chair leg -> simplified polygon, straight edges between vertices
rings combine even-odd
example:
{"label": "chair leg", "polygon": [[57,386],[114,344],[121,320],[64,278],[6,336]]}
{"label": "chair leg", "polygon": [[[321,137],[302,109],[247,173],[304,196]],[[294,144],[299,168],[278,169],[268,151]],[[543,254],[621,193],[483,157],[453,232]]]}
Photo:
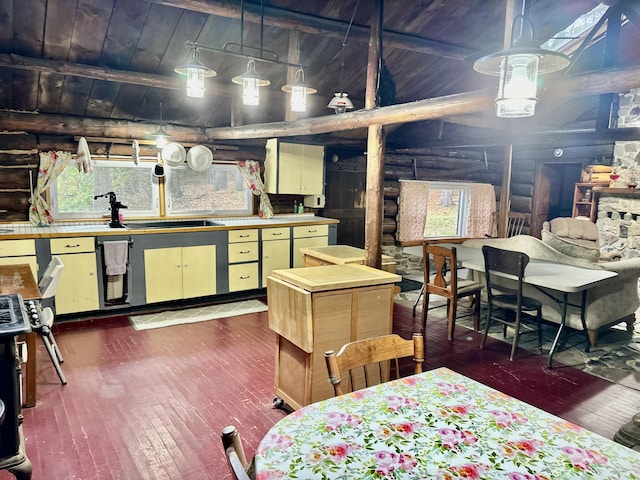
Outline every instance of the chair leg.
{"label": "chair leg", "polygon": [[541,313],[541,309],[537,310],[536,320],[537,324],[538,346],[540,354],[544,353],[543,352],[542,343],[543,338],[542,337]]}
{"label": "chair leg", "polygon": [[452,342],[455,327],[455,323],[457,311],[457,302],[455,298],[453,299],[447,299],[447,310],[448,332],[448,340]]}
{"label": "chair leg", "polygon": [[426,329],[428,310],[429,302],[429,298],[430,298],[429,294],[426,290],[423,292],[424,298],[423,297],[422,314],[422,330],[423,336],[427,337],[426,336]]}
{"label": "chair leg", "polygon": [[480,347],[481,349],[484,348],[486,340],[491,323],[492,315],[493,311],[491,303],[489,301],[488,305],[488,309],[486,321],[482,339]]}
{"label": "chair leg", "polygon": [[60,380],[63,385],[67,385],[67,381],[62,370],[59,359],[61,356],[58,349],[57,345],[54,340],[50,330],[42,328],[41,332],[41,337]]}
{"label": "chair leg", "polygon": [[480,321],[480,310],[481,304],[480,293],[478,292],[471,298],[473,298],[474,308],[474,331],[477,332],[479,331],[480,325],[479,327]]}
{"label": "chair leg", "polygon": [[518,343],[520,330],[521,314],[517,311],[516,316],[514,328],[514,334],[513,332],[514,337],[512,342],[512,346],[510,356],[510,361],[513,361],[517,347]]}
{"label": "chair leg", "polygon": [[421,298],[424,293],[424,288],[425,290],[424,283],[415,302],[413,306],[413,317],[417,316],[416,315],[416,312],[417,306]]}

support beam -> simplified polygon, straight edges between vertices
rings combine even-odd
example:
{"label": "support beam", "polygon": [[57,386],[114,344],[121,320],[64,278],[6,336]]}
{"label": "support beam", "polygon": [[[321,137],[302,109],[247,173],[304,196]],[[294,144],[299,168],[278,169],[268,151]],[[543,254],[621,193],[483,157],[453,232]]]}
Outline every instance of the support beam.
{"label": "support beam", "polygon": [[[302,32],[334,38],[342,39],[350,23],[337,20],[310,15],[265,5],[263,18],[261,17],[260,6],[255,4],[244,3],[244,17],[245,21],[256,23],[263,21],[264,25],[286,29],[295,29]],[[474,50],[430,39],[386,30],[384,34],[384,43],[389,47],[460,60],[463,60],[477,52]],[[161,4],[181,9],[229,18],[240,18],[241,12],[238,2],[201,0],[146,0],[152,3]],[[350,31],[350,39],[365,42],[369,40],[369,27],[353,24]]]}

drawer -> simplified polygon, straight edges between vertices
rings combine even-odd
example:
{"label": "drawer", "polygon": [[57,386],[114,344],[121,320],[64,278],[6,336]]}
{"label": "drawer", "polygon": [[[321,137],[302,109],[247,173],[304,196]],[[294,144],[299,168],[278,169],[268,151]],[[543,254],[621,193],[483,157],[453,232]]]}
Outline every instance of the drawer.
{"label": "drawer", "polygon": [[31,239],[25,239],[23,240],[6,240],[0,241],[0,257],[23,256],[36,255],[35,246],[35,240]]}
{"label": "drawer", "polygon": [[293,232],[294,238],[314,237],[319,236],[328,236],[328,225],[310,225],[308,226],[303,226],[293,227]]}
{"label": "drawer", "polygon": [[228,242],[231,243],[243,242],[258,241],[258,229],[250,229],[246,230],[230,230],[228,233]]}
{"label": "drawer", "polygon": [[50,244],[51,254],[62,254],[88,252],[95,252],[95,241],[94,237],[78,237],[74,238],[65,238],[51,239]]}
{"label": "drawer", "polygon": [[255,289],[259,288],[258,263],[254,262],[255,263],[232,265],[229,266],[229,292],[236,291]]}
{"label": "drawer", "polygon": [[228,244],[228,253],[229,263],[236,263],[258,261],[259,254],[258,242],[249,242],[245,243]]}
{"label": "drawer", "polygon": [[262,229],[262,241],[269,240],[273,240],[290,239],[290,227],[281,227],[279,228],[272,228]]}

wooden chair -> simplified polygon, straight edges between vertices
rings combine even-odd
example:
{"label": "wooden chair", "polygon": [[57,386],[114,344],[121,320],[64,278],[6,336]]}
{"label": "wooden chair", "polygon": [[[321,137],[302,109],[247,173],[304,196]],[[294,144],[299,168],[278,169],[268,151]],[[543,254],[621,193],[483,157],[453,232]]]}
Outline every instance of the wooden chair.
{"label": "wooden chair", "polygon": [[[416,333],[411,340],[406,340],[395,334],[386,335],[372,338],[353,341],[342,346],[337,354],[332,350],[325,352],[325,356],[330,382],[333,385],[335,396],[387,381],[391,378],[391,363],[393,363],[395,378],[400,378],[399,358],[412,357],[414,362],[414,373],[421,373],[424,360],[424,343],[422,335]],[[343,386],[343,371],[346,375],[347,380]]]}
{"label": "wooden chair", "polygon": [[224,427],[221,434],[222,442],[228,464],[235,480],[252,480],[254,477],[252,465],[248,464],[245,454],[240,435],[235,426],[231,425]]}
{"label": "wooden chair", "polygon": [[[524,226],[529,214],[517,212],[508,212],[507,225],[505,232],[505,237],[510,237],[523,234],[522,233]],[[499,212],[493,212],[492,214],[489,232],[485,237],[494,238],[494,232],[499,237]]]}
{"label": "wooden chair", "polygon": [[[524,253],[500,249],[484,245],[482,249],[484,258],[486,283],[488,302],[488,314],[481,345],[483,349],[492,322],[498,322],[504,324],[503,333],[506,337],[507,326],[513,326],[514,332],[510,357],[512,362],[518,343],[518,339],[522,328],[531,331],[537,330],[538,336],[538,346],[541,354],[542,347],[541,312],[542,306],[541,302],[533,298],[524,296],[522,292],[524,272],[529,260],[528,255]],[[507,275],[517,280],[517,290],[514,291],[501,286],[499,282],[500,275]],[[535,311],[536,329],[521,322],[523,313],[529,315]],[[507,316],[496,315],[501,309]]]}
{"label": "wooden chair", "polygon": [[[448,330],[448,339],[452,341],[454,330],[459,298],[471,297],[474,320],[474,330],[479,331],[481,295],[482,285],[471,280],[459,279],[457,273],[457,259],[455,247],[447,247],[425,244],[423,248],[424,280],[424,297],[422,309],[422,333],[426,335],[427,314],[429,309],[430,295],[436,295],[446,298]],[[432,262],[434,266],[434,272],[432,276],[431,268]],[[431,307],[438,308],[442,306]]]}
{"label": "wooden chair", "polygon": [[[37,320],[31,325],[33,330],[38,332],[45,346],[60,380],[63,385],[68,383],[61,367],[64,360],[52,333],[52,329],[55,315],[52,307],[45,307],[43,310],[40,306]],[[41,294],[41,299],[48,299],[54,297],[60,280],[64,264],[59,256],[53,256],[43,275],[38,284]]]}

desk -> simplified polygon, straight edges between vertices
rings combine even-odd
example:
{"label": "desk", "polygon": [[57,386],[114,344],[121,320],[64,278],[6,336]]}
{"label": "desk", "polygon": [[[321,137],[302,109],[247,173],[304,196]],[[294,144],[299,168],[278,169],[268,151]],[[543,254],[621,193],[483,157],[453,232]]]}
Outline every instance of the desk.
{"label": "desk", "polygon": [[[37,300],[41,298],[41,294],[32,272],[31,267],[27,264],[18,264],[16,265],[0,265],[0,294],[20,294],[24,300]],[[36,404],[36,341],[37,335],[34,331],[26,334],[26,340],[28,356],[26,367],[25,392],[25,397],[23,400],[23,407],[34,407]]]}
{"label": "desk", "polygon": [[[550,297],[546,290],[552,290],[558,292],[562,295],[562,310],[561,321],[548,356],[548,368],[552,369],[552,359],[566,322],[568,299],[570,293],[581,293],[580,313],[582,325],[586,340],[586,351],[589,351],[590,343],[585,318],[586,296],[588,290],[600,285],[617,276],[617,273],[604,270],[591,269],[533,259],[531,259],[525,270],[524,282],[537,288]],[[481,249],[466,247],[458,245],[442,245],[456,248],[458,262],[465,268],[481,272],[485,270],[483,253]]]}
{"label": "desk", "polygon": [[255,458],[256,478],[393,478],[397,479],[440,478],[567,479],[571,478],[630,479],[640,477],[640,452],[635,451],[445,368],[440,368],[309,405],[281,420],[270,430],[258,446]]}

